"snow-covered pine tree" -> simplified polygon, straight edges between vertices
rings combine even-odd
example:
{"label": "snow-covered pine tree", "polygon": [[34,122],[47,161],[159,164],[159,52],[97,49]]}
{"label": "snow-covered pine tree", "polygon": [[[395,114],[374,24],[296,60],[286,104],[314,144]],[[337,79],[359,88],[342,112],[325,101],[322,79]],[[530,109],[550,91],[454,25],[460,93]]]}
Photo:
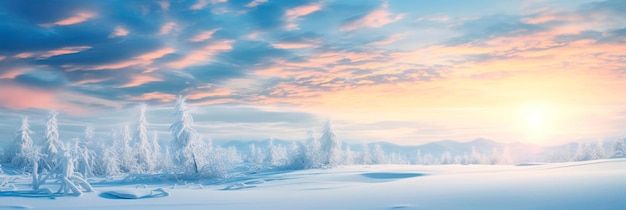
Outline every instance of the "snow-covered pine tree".
{"label": "snow-covered pine tree", "polygon": [[602,159],[606,157],[606,154],[604,146],[602,141],[600,139],[596,144],[594,149],[593,150],[591,155],[591,159]]}
{"label": "snow-covered pine tree", "polygon": [[49,115],[45,127],[46,129],[44,139],[44,143],[42,148],[42,152],[43,158],[40,160],[45,163],[43,165],[46,169],[51,170],[58,164],[57,157],[59,151],[59,147],[63,146],[59,138],[59,131],[58,127],[57,118],[58,112],[52,111]]}
{"label": "snow-covered pine tree", "polygon": [[337,166],[341,163],[341,159],[342,155],[341,154],[342,150],[341,147],[341,143],[337,140],[336,136],[332,130],[332,128],[330,120],[327,120],[323,125],[321,130],[322,134],[320,138],[321,150],[322,157],[323,159],[322,164],[331,167]]}
{"label": "snow-covered pine tree", "polygon": [[172,116],[174,122],[169,128],[173,138],[171,144],[172,160],[173,164],[177,166],[185,172],[198,173],[200,169],[197,162],[196,157],[198,157],[195,150],[198,145],[198,134],[195,129],[192,128],[193,124],[193,118],[189,113],[185,101],[185,97],[179,96],[175,107],[175,111]]}
{"label": "snow-covered pine tree", "polygon": [[363,142],[362,146],[361,159],[361,163],[364,165],[368,165],[372,164],[371,155],[369,151],[369,147],[367,143]]}
{"label": "snow-covered pine tree", "polygon": [[354,154],[351,149],[350,145],[346,145],[346,148],[344,154],[344,159],[343,164],[346,165],[354,165],[355,163],[354,158]]}
{"label": "snow-covered pine tree", "polygon": [[161,151],[161,147],[158,142],[158,135],[157,131],[153,131],[153,134],[151,140],[150,147],[151,145],[151,150],[152,160],[154,164],[155,170],[160,170],[163,166],[163,164],[161,162],[161,158],[162,156]]}
{"label": "snow-covered pine tree", "polygon": [[320,142],[314,137],[314,133],[312,130],[308,130],[310,131],[307,131],[307,136],[305,142],[306,146],[305,144],[306,149],[305,151],[309,164],[308,168],[319,168],[322,166],[321,147]]}
{"label": "snow-covered pine tree", "polygon": [[5,160],[12,165],[19,168],[27,167],[30,163],[31,159],[28,154],[32,152],[33,146],[33,141],[30,135],[34,133],[31,131],[29,126],[27,117],[23,117],[21,125],[16,131],[16,135],[13,141],[9,146],[5,154]]}
{"label": "snow-covered pine tree", "polygon": [[298,141],[294,141],[291,147],[290,152],[289,163],[287,168],[296,170],[310,168],[310,161],[307,156],[306,152],[306,148],[304,144],[303,143]]}
{"label": "snow-covered pine tree", "polygon": [[611,157],[616,158],[626,157],[626,145],[624,142],[624,138],[620,137],[616,139],[612,146],[611,153]]}
{"label": "snow-covered pine tree", "polygon": [[132,137],[131,137],[128,126],[129,125],[125,124],[122,130],[121,135],[117,137],[118,141],[117,147],[118,157],[120,165],[120,169],[122,173],[136,172],[136,161],[134,161],[133,150],[130,145]]}
{"label": "snow-covered pine tree", "polygon": [[374,149],[372,152],[371,156],[372,164],[384,164],[388,163],[387,160],[387,158],[384,151],[380,145],[378,144],[377,143],[374,147]]}
{"label": "snow-covered pine tree", "polygon": [[591,160],[592,158],[592,154],[593,150],[589,144],[583,143],[579,143],[578,146],[577,151],[574,157],[573,156],[573,161],[582,161]]}
{"label": "snow-covered pine tree", "polygon": [[133,135],[134,155],[134,159],[137,165],[135,173],[147,173],[152,171],[155,165],[153,161],[152,154],[153,149],[148,138],[148,130],[147,132],[148,123],[145,116],[146,106],[144,103],[139,106],[139,115],[137,120],[135,129]]}

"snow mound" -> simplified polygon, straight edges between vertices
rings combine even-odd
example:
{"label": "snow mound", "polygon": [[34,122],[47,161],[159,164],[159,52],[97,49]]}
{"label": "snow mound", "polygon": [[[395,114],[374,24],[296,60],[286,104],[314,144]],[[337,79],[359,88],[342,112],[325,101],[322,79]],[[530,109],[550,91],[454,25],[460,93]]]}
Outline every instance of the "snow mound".
{"label": "snow mound", "polygon": [[107,191],[100,194],[101,197],[113,199],[139,199],[150,198],[165,197],[170,195],[170,193],[162,188],[158,188],[153,190],[141,189],[122,189],[110,191]]}
{"label": "snow mound", "polygon": [[245,183],[236,183],[234,184],[228,185],[228,186],[222,189],[223,190],[239,190],[248,188],[252,188],[257,187],[253,185],[249,185]]}
{"label": "snow mound", "polygon": [[426,175],[427,174],[415,173],[387,173],[376,172],[372,173],[364,173],[360,175],[362,176],[373,179],[400,179],[417,177]]}

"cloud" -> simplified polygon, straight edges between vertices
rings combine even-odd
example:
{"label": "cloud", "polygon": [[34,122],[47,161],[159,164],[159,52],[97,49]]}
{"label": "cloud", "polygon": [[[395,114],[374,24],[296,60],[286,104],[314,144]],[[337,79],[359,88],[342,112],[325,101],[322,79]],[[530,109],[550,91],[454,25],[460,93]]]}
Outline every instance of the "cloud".
{"label": "cloud", "polygon": [[309,4],[311,5],[306,5],[300,6],[290,9],[285,12],[285,17],[287,24],[286,28],[290,30],[293,30],[298,29],[298,25],[294,22],[296,22],[298,18],[311,14],[322,9],[322,6],[319,4]]}
{"label": "cloud", "polygon": [[0,92],[0,107],[16,110],[21,110],[33,108],[38,109],[44,109],[46,110],[53,109],[69,113],[76,114],[84,113],[86,110],[82,108],[63,101],[59,97],[58,93],[49,90],[25,87],[25,86],[4,82],[0,86],[3,91]]}
{"label": "cloud", "polygon": [[385,2],[381,7],[369,13],[364,16],[348,22],[344,24],[341,28],[342,31],[350,31],[365,27],[378,28],[386,25],[400,20],[404,18],[404,14],[394,14],[388,10],[388,2]]}
{"label": "cloud", "polygon": [[387,45],[403,39],[406,37],[406,34],[402,34],[403,33],[399,34],[394,34],[384,39],[370,43],[370,45]]}
{"label": "cloud", "polygon": [[71,17],[66,18],[55,22],[51,24],[43,24],[44,26],[49,27],[56,25],[60,26],[64,26],[76,24],[84,22],[96,16],[97,15],[91,12],[80,12],[75,15]]}
{"label": "cloud", "polygon": [[164,35],[168,34],[178,25],[174,22],[169,22],[167,23],[161,27],[161,28],[159,32],[159,34]]}
{"label": "cloud", "polygon": [[163,81],[165,81],[162,79],[147,75],[136,75],[131,78],[131,80],[127,83],[116,87],[119,88],[123,88],[134,87],[142,85],[150,82]]}
{"label": "cloud", "polygon": [[268,2],[268,0],[252,0],[252,1],[244,6],[249,7],[255,7],[261,4]]}
{"label": "cloud", "polygon": [[189,40],[192,42],[200,42],[211,39],[213,36],[213,34],[219,30],[221,29],[215,29],[211,30],[205,31],[201,33],[196,35]]}
{"label": "cloud", "polygon": [[185,55],[182,59],[167,64],[171,67],[180,69],[194,65],[210,62],[213,56],[215,56],[217,53],[229,51],[233,49],[232,46],[233,40],[226,40],[220,41],[214,43],[206,44],[203,48],[191,51]]}
{"label": "cloud", "polygon": [[226,0],[198,0],[195,4],[190,7],[190,9],[195,10],[199,10],[205,8],[209,3],[212,4],[225,3],[228,1]]}
{"label": "cloud", "polygon": [[108,37],[110,38],[126,36],[129,34],[129,31],[123,27],[121,26],[117,26],[114,30]]}

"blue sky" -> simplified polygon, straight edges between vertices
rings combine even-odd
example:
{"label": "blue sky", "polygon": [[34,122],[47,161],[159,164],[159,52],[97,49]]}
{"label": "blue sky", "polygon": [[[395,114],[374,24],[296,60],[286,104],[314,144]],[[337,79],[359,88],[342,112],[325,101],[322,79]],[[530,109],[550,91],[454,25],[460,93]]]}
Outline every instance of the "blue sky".
{"label": "blue sky", "polygon": [[257,140],[272,137],[287,139],[303,139],[307,129],[316,129],[324,119],[333,119],[339,138],[350,141],[388,141],[403,144],[415,144],[444,139],[467,140],[482,137],[505,142],[519,141],[547,144],[578,140],[592,140],[614,137],[622,133],[626,122],[626,101],[619,94],[626,86],[624,75],[626,68],[626,2],[617,0],[597,1],[576,0],[472,1],[328,1],[215,0],[148,1],[44,1],[26,0],[0,2],[0,135],[10,139],[22,116],[29,116],[36,135],[42,136],[41,126],[49,110],[58,110],[63,139],[79,136],[85,125],[92,125],[102,135],[127,123],[132,125],[138,104],[148,104],[148,119],[166,142],[170,114],[176,95],[186,95],[199,130],[204,138]]}

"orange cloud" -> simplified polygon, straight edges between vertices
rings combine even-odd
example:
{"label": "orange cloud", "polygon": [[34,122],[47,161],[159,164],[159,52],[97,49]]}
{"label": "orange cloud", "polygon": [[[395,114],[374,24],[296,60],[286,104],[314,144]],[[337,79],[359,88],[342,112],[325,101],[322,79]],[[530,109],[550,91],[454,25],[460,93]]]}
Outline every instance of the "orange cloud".
{"label": "orange cloud", "polygon": [[209,62],[214,55],[220,52],[233,50],[231,44],[234,42],[231,40],[225,40],[227,41],[222,41],[210,44],[201,49],[189,52],[183,59],[167,64],[171,67],[180,69],[189,66],[201,63]]}
{"label": "orange cloud", "polygon": [[341,31],[351,31],[363,27],[378,28],[383,26],[403,19],[404,14],[399,14],[395,15],[388,11],[388,4],[389,3],[385,2],[380,9],[375,10],[363,17],[353,21],[341,27]]}

